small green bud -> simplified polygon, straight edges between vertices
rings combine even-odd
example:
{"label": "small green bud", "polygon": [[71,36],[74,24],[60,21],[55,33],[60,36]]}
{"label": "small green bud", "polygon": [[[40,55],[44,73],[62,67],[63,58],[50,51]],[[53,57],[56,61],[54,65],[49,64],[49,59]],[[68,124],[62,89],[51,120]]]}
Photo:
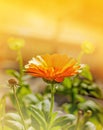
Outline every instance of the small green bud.
{"label": "small green bud", "polygon": [[23,47],[25,42],[24,41],[23,39],[17,38],[9,38],[8,41],[9,48],[13,50],[19,50]]}

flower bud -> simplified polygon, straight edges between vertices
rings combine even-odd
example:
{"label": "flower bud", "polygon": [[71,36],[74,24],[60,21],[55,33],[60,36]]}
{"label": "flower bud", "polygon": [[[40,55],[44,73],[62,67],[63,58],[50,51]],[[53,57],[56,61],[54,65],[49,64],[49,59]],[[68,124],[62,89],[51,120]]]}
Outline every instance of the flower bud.
{"label": "flower bud", "polygon": [[83,42],[83,44],[81,46],[82,49],[84,53],[85,53],[89,54],[94,52],[95,48],[93,44],[87,41]]}
{"label": "flower bud", "polygon": [[21,49],[24,45],[24,40],[19,38],[9,38],[8,41],[9,48],[13,50],[17,50]]}
{"label": "flower bud", "polygon": [[14,79],[9,79],[8,82],[11,88],[12,87],[13,87],[17,85],[17,81]]}

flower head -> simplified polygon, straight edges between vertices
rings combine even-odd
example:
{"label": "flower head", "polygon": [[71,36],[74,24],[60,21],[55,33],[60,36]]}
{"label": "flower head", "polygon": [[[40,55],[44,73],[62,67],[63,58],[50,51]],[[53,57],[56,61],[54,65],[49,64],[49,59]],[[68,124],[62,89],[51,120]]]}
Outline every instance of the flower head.
{"label": "flower head", "polygon": [[24,45],[24,40],[19,38],[10,38],[9,37],[8,42],[10,49],[14,50],[18,50],[22,48]]}
{"label": "flower head", "polygon": [[73,76],[79,72],[80,66],[75,59],[71,58],[66,55],[56,54],[51,54],[53,55],[45,54],[47,55],[37,56],[31,60],[29,62],[25,67],[27,73],[28,73],[36,77],[40,77],[47,80],[52,81],[61,82],[63,81],[65,77]]}
{"label": "flower head", "polygon": [[94,45],[91,43],[87,41],[83,42],[83,44],[81,46],[83,52],[89,54],[89,53],[93,53],[95,49]]}

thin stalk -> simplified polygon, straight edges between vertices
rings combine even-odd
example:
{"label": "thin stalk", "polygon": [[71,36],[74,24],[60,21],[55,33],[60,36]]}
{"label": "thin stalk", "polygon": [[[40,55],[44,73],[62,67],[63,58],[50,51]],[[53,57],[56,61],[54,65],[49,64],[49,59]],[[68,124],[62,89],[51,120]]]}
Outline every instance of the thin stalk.
{"label": "thin stalk", "polygon": [[82,111],[79,111],[78,114],[76,125],[75,130],[80,130],[80,127],[79,129],[80,125],[80,119],[82,115]]}
{"label": "thin stalk", "polygon": [[17,106],[17,107],[19,114],[21,117],[22,122],[24,126],[24,130],[27,130],[26,127],[23,116],[21,110],[20,105],[16,94],[15,85],[13,88],[14,95],[16,100]]}
{"label": "thin stalk", "polygon": [[80,63],[84,54],[84,51],[81,51],[80,54],[79,54],[77,59],[78,63]]}
{"label": "thin stalk", "polygon": [[21,86],[22,84],[22,78],[24,74],[23,69],[23,61],[22,57],[21,50],[18,50],[18,57],[19,63],[20,75],[20,79],[19,79]]}
{"label": "thin stalk", "polygon": [[5,101],[6,103],[5,99],[5,95],[4,95],[1,100],[2,110],[2,114],[1,112],[2,116],[1,125],[2,130],[4,130],[4,118],[3,118],[5,115]]}
{"label": "thin stalk", "polygon": [[75,104],[76,106],[75,101],[77,99],[75,99],[74,86],[72,84],[71,89],[71,95],[70,93],[71,97],[71,101],[72,107],[70,110],[71,113],[73,113],[75,109]]}
{"label": "thin stalk", "polygon": [[55,90],[54,92],[55,89],[54,84],[51,84],[51,101],[50,112],[50,116],[52,114],[54,105],[54,94]]}
{"label": "thin stalk", "polygon": [[[50,108],[49,117],[51,118],[54,106],[54,96],[55,90],[54,83],[52,83],[51,86],[51,103]],[[47,128],[45,129],[50,130],[51,126],[52,125],[48,123],[47,126]]]}
{"label": "thin stalk", "polygon": [[77,120],[75,130],[79,130],[79,118],[77,118]]}

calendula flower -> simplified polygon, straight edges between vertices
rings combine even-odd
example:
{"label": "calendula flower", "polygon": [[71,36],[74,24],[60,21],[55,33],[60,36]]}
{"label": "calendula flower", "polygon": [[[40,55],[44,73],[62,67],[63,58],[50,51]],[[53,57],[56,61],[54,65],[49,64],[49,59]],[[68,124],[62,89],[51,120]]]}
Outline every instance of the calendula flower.
{"label": "calendula flower", "polygon": [[86,41],[82,43],[81,47],[83,52],[89,54],[89,53],[93,53],[95,49],[94,45],[90,42]]}
{"label": "calendula flower", "polygon": [[19,38],[9,38],[8,40],[8,44],[10,48],[10,49],[14,50],[18,50],[22,48],[24,45],[24,40]]}
{"label": "calendula flower", "polygon": [[46,80],[52,81],[61,82],[63,81],[65,77],[73,76],[77,74],[78,72],[79,74],[80,66],[74,58],[71,58],[66,55],[56,54],[51,54],[53,55],[45,54],[47,55],[37,56],[31,60],[29,62],[25,67],[27,73],[31,74],[31,75],[36,77],[40,77]]}

